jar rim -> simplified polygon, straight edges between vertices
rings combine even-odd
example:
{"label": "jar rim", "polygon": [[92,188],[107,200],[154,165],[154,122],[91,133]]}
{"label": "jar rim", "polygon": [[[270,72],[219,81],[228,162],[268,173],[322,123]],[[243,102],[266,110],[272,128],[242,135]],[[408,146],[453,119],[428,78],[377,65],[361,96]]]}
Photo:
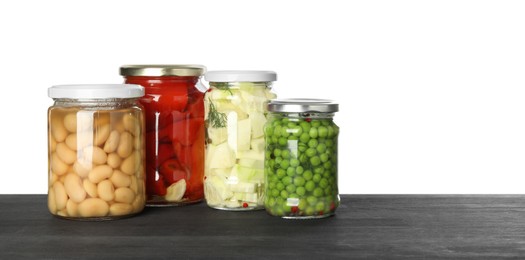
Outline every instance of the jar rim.
{"label": "jar rim", "polygon": [[272,71],[250,70],[223,70],[221,71],[210,71],[205,74],[205,79],[210,82],[272,82],[277,80],[277,76],[276,72]]}
{"label": "jar rim", "polygon": [[206,67],[202,65],[192,64],[159,64],[155,65],[151,64],[144,64],[140,65],[124,65],[120,67],[120,75],[125,76],[199,76],[203,75],[206,71]]}
{"label": "jar rim", "polygon": [[300,98],[291,98],[289,99],[276,99],[272,100],[268,103],[267,108],[269,112],[291,112],[302,113],[307,112],[330,113],[339,112],[339,105],[332,100],[322,99]]}

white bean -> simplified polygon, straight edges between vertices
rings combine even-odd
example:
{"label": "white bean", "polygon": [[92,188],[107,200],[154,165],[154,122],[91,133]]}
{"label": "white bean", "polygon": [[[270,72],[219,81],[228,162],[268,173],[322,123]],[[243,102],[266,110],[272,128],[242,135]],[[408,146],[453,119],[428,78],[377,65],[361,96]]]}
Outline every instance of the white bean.
{"label": "white bean", "polygon": [[56,153],[61,160],[65,163],[69,165],[74,163],[76,160],[76,152],[72,150],[64,143],[58,143],[56,149]]}
{"label": "white bean", "polygon": [[119,144],[117,150],[117,154],[122,158],[126,158],[132,153],[133,149],[133,139],[132,135],[128,132],[125,132],[121,134]]}
{"label": "white bean", "polygon": [[83,187],[84,189],[90,197],[94,198],[98,197],[97,185],[91,182],[87,179],[84,179],[83,182]]}
{"label": "white bean", "polygon": [[124,115],[122,120],[124,125],[125,129],[135,136],[139,136],[140,134],[141,126],[136,118],[131,114],[127,114],[125,115]]}
{"label": "white bean", "polygon": [[70,216],[74,217],[78,215],[78,204],[72,200],[70,199],[67,201],[66,208],[68,216]]}
{"label": "white bean", "polygon": [[66,192],[70,199],[77,203],[78,203],[84,200],[86,196],[86,192],[83,187],[82,181],[78,175],[76,174],[71,173],[66,175],[64,182],[64,184]]}
{"label": "white bean", "polygon": [[133,175],[138,169],[140,162],[140,155],[137,151],[134,152],[122,162],[121,167],[120,166],[121,171],[129,175]]}
{"label": "white bean", "polygon": [[106,201],[112,201],[115,197],[115,191],[112,182],[109,180],[102,180],[97,186],[97,191],[100,198]]}
{"label": "white bean", "polygon": [[78,175],[83,178],[87,177],[92,168],[92,164],[89,162],[80,161],[76,161],[73,166],[73,169],[77,174]]}
{"label": "white bean", "polygon": [[116,188],[125,187],[126,187],[130,186],[131,182],[131,178],[130,176],[125,174],[118,170],[114,170],[114,171],[110,179]]}
{"label": "white bean", "polygon": [[57,175],[52,172],[50,172],[49,177],[49,183],[48,181],[49,186],[52,186],[58,179],[58,175]]}
{"label": "white bean", "polygon": [[135,194],[131,189],[127,188],[119,188],[114,191],[114,198],[116,202],[128,203],[130,204],[134,201],[135,197]]}
{"label": "white bean", "polygon": [[73,134],[69,134],[65,140],[65,144],[72,150],[77,150],[77,136],[74,132]]}
{"label": "white bean", "polygon": [[51,119],[50,126],[49,126],[54,137],[57,142],[63,142],[69,133],[67,131],[63,124],[62,119],[55,116]]}
{"label": "white bean", "polygon": [[106,165],[100,165],[95,167],[89,172],[88,177],[91,182],[97,184],[102,181],[111,177],[113,170],[110,166]]}
{"label": "white bean", "polygon": [[81,217],[102,217],[107,215],[109,211],[109,206],[104,200],[97,198],[89,198],[81,202],[78,206],[78,212]]}
{"label": "white bean", "polygon": [[109,153],[107,160],[107,164],[113,168],[118,168],[121,164],[122,160],[119,155],[115,153],[111,153],[110,155]]}
{"label": "white bean", "polygon": [[110,128],[109,124],[105,124],[101,126],[96,128],[95,130],[94,137],[94,144],[97,146],[99,146],[103,144],[108,138],[110,134]]}
{"label": "white bean", "polygon": [[139,185],[137,179],[133,174],[130,179],[131,179],[130,188],[135,194],[139,194]]}
{"label": "white bean", "polygon": [[50,187],[48,191],[48,207],[49,211],[53,214],[56,214],[57,210],[56,202],[56,198],[54,190],[54,187]]}
{"label": "white bean", "polygon": [[56,141],[52,134],[50,133],[48,137],[48,141],[49,149],[51,152],[54,152],[56,149],[57,142]]}
{"label": "white bean", "polygon": [[77,120],[76,113],[68,113],[64,118],[64,126],[69,132],[74,133],[77,131]]}
{"label": "white bean", "polygon": [[104,151],[107,153],[113,153],[118,147],[120,136],[119,132],[116,130],[112,130],[104,145]]}
{"label": "white bean", "polygon": [[64,185],[60,182],[56,182],[53,186],[55,197],[56,202],[56,206],[57,210],[61,210],[65,208],[68,199],[66,191]]}
{"label": "white bean", "polygon": [[66,173],[69,167],[67,164],[62,161],[56,153],[53,153],[51,157],[51,168],[54,173],[58,175],[62,175]]}
{"label": "white bean", "polygon": [[92,161],[93,163],[98,165],[106,163],[107,159],[107,155],[103,150],[103,149],[97,146],[89,146],[91,147],[86,147],[82,152],[82,158],[86,161]]}
{"label": "white bean", "polygon": [[127,215],[132,213],[133,209],[132,205],[125,203],[115,203],[111,205],[109,210],[109,214],[115,216],[120,216]]}

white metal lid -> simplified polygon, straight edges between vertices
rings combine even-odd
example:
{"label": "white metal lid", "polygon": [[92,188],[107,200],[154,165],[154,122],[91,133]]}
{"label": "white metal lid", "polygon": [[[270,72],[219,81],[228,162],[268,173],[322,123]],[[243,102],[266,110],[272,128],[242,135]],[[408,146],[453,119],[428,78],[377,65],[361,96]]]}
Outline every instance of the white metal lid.
{"label": "white metal lid", "polygon": [[271,100],[268,104],[268,111],[273,112],[303,113],[308,112],[313,113],[311,112],[328,113],[333,113],[339,111],[339,105],[331,100],[319,99],[315,99],[301,98],[299,99],[277,99]]}
{"label": "white metal lid", "polygon": [[275,72],[271,71],[232,70],[225,70],[223,71],[210,71],[205,74],[205,79],[210,82],[272,82],[277,80],[277,75]]}
{"label": "white metal lid", "polygon": [[144,89],[142,86],[133,84],[79,84],[75,85],[58,85],[48,88],[48,96],[51,98],[60,98],[83,99],[126,98],[133,98],[142,97],[144,94]]}

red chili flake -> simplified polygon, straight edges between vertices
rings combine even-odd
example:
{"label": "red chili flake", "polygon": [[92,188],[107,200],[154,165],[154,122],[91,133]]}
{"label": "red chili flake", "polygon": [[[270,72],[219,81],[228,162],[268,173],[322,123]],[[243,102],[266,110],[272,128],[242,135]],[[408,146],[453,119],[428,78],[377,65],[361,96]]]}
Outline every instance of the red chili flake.
{"label": "red chili flake", "polygon": [[299,210],[297,206],[292,206],[291,208],[291,212],[295,214],[295,212],[296,214]]}
{"label": "red chili flake", "polygon": [[335,209],[335,204],[333,201],[330,205],[330,211],[334,211]]}
{"label": "red chili flake", "polygon": [[248,203],[244,202],[242,206],[244,207],[242,208],[247,208],[248,207]]}
{"label": "red chili flake", "polygon": [[325,213],[323,211],[319,211],[319,215],[323,215]]}
{"label": "red chili flake", "polygon": [[305,121],[307,122],[311,122],[311,118],[306,118]]}

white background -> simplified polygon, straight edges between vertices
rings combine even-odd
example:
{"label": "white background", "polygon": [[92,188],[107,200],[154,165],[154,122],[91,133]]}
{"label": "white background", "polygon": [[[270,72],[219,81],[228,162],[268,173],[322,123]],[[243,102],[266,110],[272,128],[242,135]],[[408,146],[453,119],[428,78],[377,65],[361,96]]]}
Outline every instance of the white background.
{"label": "white background", "polygon": [[206,65],[209,70],[228,69],[273,69],[280,75],[275,90],[282,97],[321,97],[339,100],[341,109],[336,118],[342,130],[340,137],[339,185],[341,193],[524,193],[525,186],[525,2],[518,1],[245,1],[21,1],[0,2],[0,67],[2,99],[0,103],[1,120],[0,193],[47,193],[47,160],[46,109],[53,103],[46,95],[50,85],[73,83],[121,83],[118,69],[121,64],[160,63],[196,63]]}

